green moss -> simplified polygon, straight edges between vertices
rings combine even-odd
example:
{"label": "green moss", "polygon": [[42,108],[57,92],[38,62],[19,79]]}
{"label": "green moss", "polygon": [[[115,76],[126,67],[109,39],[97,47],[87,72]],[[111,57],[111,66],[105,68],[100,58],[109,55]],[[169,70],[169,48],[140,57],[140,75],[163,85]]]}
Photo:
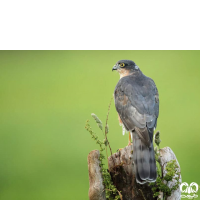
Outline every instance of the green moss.
{"label": "green moss", "polygon": [[[151,187],[152,185],[152,190],[154,194],[154,197],[157,197],[159,195],[159,191],[163,192],[164,197],[171,196],[172,191],[176,190],[179,186],[180,182],[179,183],[179,178],[180,172],[178,172],[178,165],[176,164],[176,160],[172,160],[167,163],[166,168],[167,172],[165,176],[163,177],[159,175],[155,183],[150,183]],[[170,189],[167,185],[168,182],[173,180],[174,179],[176,180],[176,184],[171,188]],[[163,182],[166,181],[166,183]]]}
{"label": "green moss", "polygon": [[[180,182],[179,181],[180,173],[178,170],[178,166],[176,162],[176,160],[172,160],[167,163],[165,168],[167,172],[164,177],[163,175],[162,177],[162,169],[160,163],[160,154],[158,149],[161,140],[160,139],[160,133],[159,131],[159,135],[157,131],[156,135],[155,140],[157,147],[155,147],[155,156],[156,160],[157,172],[158,176],[156,182],[150,183],[151,187],[152,185],[153,197],[158,197],[159,195],[159,191],[163,192],[163,196],[164,198],[171,195],[174,190],[178,189]],[[170,188],[167,186],[168,182],[174,180],[172,179],[176,180],[176,181],[175,185],[171,188]]]}
{"label": "green moss", "polygon": [[131,154],[133,154],[133,150],[131,150]]}

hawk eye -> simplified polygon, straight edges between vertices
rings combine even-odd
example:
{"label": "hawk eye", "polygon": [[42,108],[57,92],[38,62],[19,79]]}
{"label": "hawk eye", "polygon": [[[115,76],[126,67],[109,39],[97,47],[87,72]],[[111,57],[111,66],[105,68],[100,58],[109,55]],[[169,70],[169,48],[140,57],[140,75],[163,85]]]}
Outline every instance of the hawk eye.
{"label": "hawk eye", "polygon": [[124,63],[120,63],[120,67],[124,67],[126,65]]}

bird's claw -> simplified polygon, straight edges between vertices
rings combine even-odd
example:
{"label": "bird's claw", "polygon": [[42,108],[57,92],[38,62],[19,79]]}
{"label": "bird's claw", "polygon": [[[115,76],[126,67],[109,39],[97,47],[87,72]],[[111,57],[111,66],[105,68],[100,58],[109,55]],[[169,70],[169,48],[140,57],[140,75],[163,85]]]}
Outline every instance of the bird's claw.
{"label": "bird's claw", "polygon": [[132,144],[129,140],[128,146],[132,145]]}
{"label": "bird's claw", "polygon": [[117,152],[121,151],[123,148],[119,148],[118,150],[117,148]]}

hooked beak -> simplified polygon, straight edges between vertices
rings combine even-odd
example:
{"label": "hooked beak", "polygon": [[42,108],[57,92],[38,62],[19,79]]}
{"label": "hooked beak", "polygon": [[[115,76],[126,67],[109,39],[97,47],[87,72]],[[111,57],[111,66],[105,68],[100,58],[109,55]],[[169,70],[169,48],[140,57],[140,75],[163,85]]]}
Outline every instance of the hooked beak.
{"label": "hooked beak", "polygon": [[118,65],[114,65],[112,69],[112,71],[115,70],[119,69],[119,66]]}

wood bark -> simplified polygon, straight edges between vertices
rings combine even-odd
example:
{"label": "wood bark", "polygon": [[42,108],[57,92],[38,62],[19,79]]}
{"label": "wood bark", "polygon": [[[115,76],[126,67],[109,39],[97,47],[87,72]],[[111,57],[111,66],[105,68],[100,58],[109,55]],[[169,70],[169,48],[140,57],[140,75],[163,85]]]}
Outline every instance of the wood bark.
{"label": "wood bark", "polygon": [[[178,169],[179,173],[180,171],[181,173],[180,166],[176,157],[174,153],[171,149],[172,148],[166,147],[162,149],[160,149],[160,160],[162,168],[163,176],[165,176],[167,172],[166,170],[166,166],[167,162],[171,161],[172,160],[176,160],[176,164],[177,164],[179,168]],[[180,200],[181,198],[181,191],[179,186],[178,189],[174,191],[173,191],[171,196],[167,197],[167,200]],[[167,183],[169,184],[167,184],[169,188],[171,188],[175,185],[176,181],[174,180],[171,181]],[[181,184],[182,180],[181,175],[180,174],[179,181]]]}
{"label": "wood bark", "polygon": [[[133,157],[133,149],[132,145],[126,147],[118,152],[111,155],[108,159],[110,173],[114,184],[121,193],[124,200],[155,200],[158,198],[153,198],[153,194],[151,188],[148,183],[143,185],[136,183],[135,177]],[[99,152],[96,150],[91,152],[88,156],[89,182],[90,180],[89,197],[90,200],[106,200],[102,177],[99,165]],[[166,148],[160,149],[160,157],[161,155],[160,162],[161,162],[163,175],[167,174],[165,168],[166,167],[166,163],[170,161],[175,159],[178,165],[180,171],[180,166],[173,151],[168,147],[164,147]],[[181,199],[181,195],[180,188],[173,192],[171,196],[166,199],[168,200],[177,200]],[[170,188],[176,183],[172,181],[167,184]],[[163,194],[160,192],[159,198],[163,199]],[[181,183],[181,176],[180,181]]]}
{"label": "wood bark", "polygon": [[110,173],[114,184],[121,193],[123,197],[123,200],[143,200],[145,199],[150,200],[154,200],[152,191],[148,184],[143,184],[143,185],[136,183],[134,168],[133,155],[133,149],[132,145],[126,147],[118,152],[110,156],[108,160],[109,160]]}
{"label": "wood bark", "polygon": [[98,150],[94,150],[90,152],[88,156],[88,161],[89,179],[89,199],[92,200],[106,200],[104,187],[103,184],[103,180],[101,172],[101,169],[99,165],[100,163],[99,158],[100,154]]}

